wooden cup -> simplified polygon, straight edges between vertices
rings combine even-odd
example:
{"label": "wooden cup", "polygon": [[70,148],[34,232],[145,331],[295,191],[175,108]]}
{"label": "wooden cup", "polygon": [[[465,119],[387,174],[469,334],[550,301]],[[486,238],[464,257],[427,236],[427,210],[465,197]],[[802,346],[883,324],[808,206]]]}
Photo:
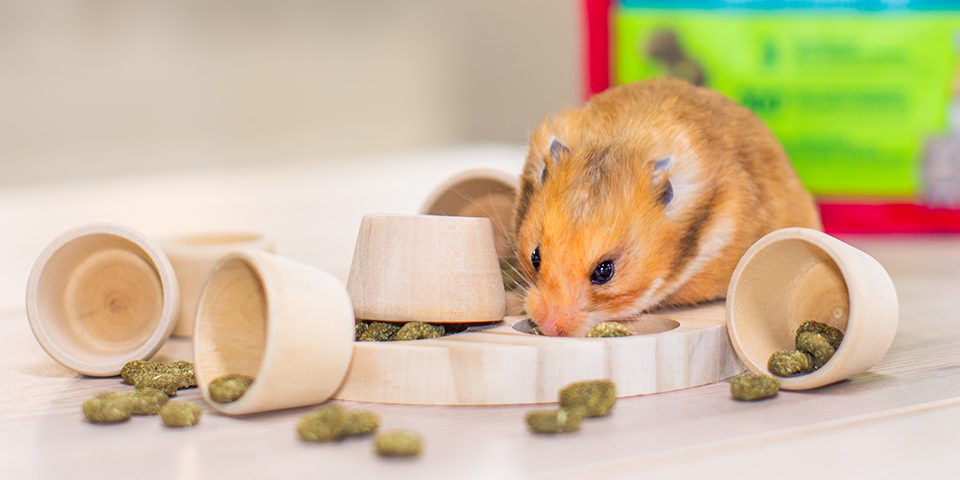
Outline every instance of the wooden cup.
{"label": "wooden cup", "polygon": [[[503,265],[515,264],[515,250],[512,240],[512,233],[515,205],[519,182],[518,176],[501,170],[491,169],[474,169],[465,171],[450,178],[435,188],[427,198],[420,210],[422,214],[489,218],[492,223],[497,253]],[[523,297],[514,280],[505,280],[507,315],[519,315],[523,309]],[[504,268],[511,269],[516,267],[505,266]]]}
{"label": "wooden cup", "polygon": [[510,234],[513,223],[514,208],[519,182],[518,176],[499,170],[489,169],[475,169],[463,172],[450,178],[436,188],[427,198],[420,210],[421,214],[472,217],[485,217],[491,220],[494,232],[497,254],[501,257],[509,257],[514,255]]}
{"label": "wooden cup", "polygon": [[792,390],[812,389],[840,381],[866,371],[882,358],[892,343],[898,324],[898,300],[892,281],[881,265],[871,256],[837,239],[818,231],[801,228],[788,228],[772,232],[755,243],[743,256],[734,271],[727,295],[727,317],[729,337],[741,361],[753,372],[769,374],[766,363],[774,351],[795,349],[795,332],[804,321],[815,321],[825,323],[844,331],[844,339],[834,355],[823,367],[809,374],[786,378],[779,378],[782,388]]}
{"label": "wooden cup", "polygon": [[117,376],[125,362],[137,359],[148,359],[156,353],[172,332],[179,310],[179,289],[173,268],[158,246],[136,231],[117,225],[90,225],[71,230],[54,239],[38,257],[29,278],[26,297],[27,314],[33,333],[44,350],[59,363],[82,374],[93,376]]}
{"label": "wooden cup", "polygon": [[223,233],[220,234],[195,235],[165,239],[159,242],[164,252],[172,264],[179,282],[181,305],[180,315],[173,332],[177,336],[189,337],[193,335],[195,314],[201,292],[212,268],[221,257],[234,250],[245,248],[254,248],[274,253],[275,247],[273,241],[259,233]]}
{"label": "wooden cup", "polygon": [[[198,385],[207,403],[220,412],[227,414],[246,414],[321,403],[331,397],[344,379],[351,360],[354,334],[354,317],[350,300],[342,284],[330,274],[260,250],[246,249],[226,255],[214,267],[200,297],[195,323],[194,348]],[[210,398],[209,383],[225,374],[244,374],[256,379],[242,397],[231,403],[217,403]]]}
{"label": "wooden cup", "polygon": [[497,258],[491,222],[487,218],[431,216],[369,215],[362,220],[347,285],[357,318],[394,322],[419,321],[435,323],[483,323],[503,320],[505,311],[505,298],[499,263]]}

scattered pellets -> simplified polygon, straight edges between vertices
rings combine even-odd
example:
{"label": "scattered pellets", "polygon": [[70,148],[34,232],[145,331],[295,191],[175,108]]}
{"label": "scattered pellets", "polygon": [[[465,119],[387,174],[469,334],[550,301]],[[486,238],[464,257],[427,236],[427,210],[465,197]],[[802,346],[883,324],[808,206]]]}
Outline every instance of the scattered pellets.
{"label": "scattered pellets", "polygon": [[175,428],[193,426],[199,422],[202,412],[202,407],[196,403],[184,401],[169,401],[158,411],[165,426]]}
{"label": "scattered pellets", "polygon": [[731,383],[731,394],[734,399],[744,401],[752,401],[766,399],[776,396],[779,389],[779,382],[772,376],[762,374],[746,373],[733,379]]}
{"label": "scattered pellets", "polygon": [[102,393],[84,402],[82,407],[85,418],[92,423],[114,423],[123,422],[129,420],[132,414],[131,409],[131,404],[126,395],[117,393]]}
{"label": "scattered pellets", "polygon": [[611,322],[602,322],[593,327],[587,334],[586,336],[591,338],[602,337],[618,337],[631,336],[632,334],[622,323],[610,321]]}
{"label": "scattered pellets", "polygon": [[355,325],[355,341],[359,341],[364,332],[368,329],[370,322],[362,321],[358,321]]}
{"label": "scattered pellets", "polygon": [[569,410],[565,408],[564,409],[532,411],[527,413],[525,419],[530,431],[536,433],[547,433],[551,434],[562,433],[569,433],[578,431],[583,417],[583,409]]}
{"label": "scattered pellets", "polygon": [[238,374],[227,374],[219,377],[211,381],[208,387],[210,398],[214,401],[220,403],[228,403],[233,402],[242,397],[254,380],[254,378],[249,376]]}
{"label": "scattered pellets", "polygon": [[422,322],[410,322],[403,325],[395,334],[393,340],[396,341],[401,341],[427,339],[442,337],[445,332],[444,326],[434,325]]}
{"label": "scattered pellets", "polygon": [[365,436],[373,433],[379,428],[379,417],[375,412],[360,410],[347,412],[346,419],[343,430],[343,436]]}
{"label": "scattered pellets", "polygon": [[374,442],[376,453],[381,456],[396,457],[416,456],[420,454],[422,450],[422,440],[420,435],[415,432],[407,430],[393,430],[376,435]]}
{"label": "scattered pellets", "polygon": [[133,415],[154,415],[158,414],[162,406],[168,402],[169,398],[164,392],[153,388],[146,387],[136,388],[135,391],[126,395]]}
{"label": "scattered pellets", "polygon": [[528,331],[529,334],[542,336],[543,334],[541,330],[540,329],[539,325],[534,324],[532,328]]}
{"label": "scattered pellets", "polygon": [[560,390],[559,397],[561,407],[568,410],[582,408],[584,416],[591,417],[607,416],[616,402],[616,387],[613,381],[607,380],[597,380],[572,383]]}
{"label": "scattered pellets", "polygon": [[305,441],[316,442],[327,442],[337,440],[343,437],[346,427],[348,414],[343,408],[337,405],[327,405],[314,410],[303,416],[297,424],[297,431],[301,439]]}
{"label": "scattered pellets", "polygon": [[394,323],[382,322],[371,322],[367,328],[361,335],[358,341],[392,341],[395,335],[400,328],[400,325]]}
{"label": "scattered pellets", "polygon": [[816,333],[824,336],[833,348],[835,350],[839,348],[844,336],[843,332],[836,328],[826,324],[818,322],[809,321],[802,324],[798,329],[796,333],[796,340],[799,344],[799,336],[803,333]]}
{"label": "scattered pellets", "polygon": [[835,352],[834,348],[826,337],[817,333],[803,332],[797,335],[796,345],[797,349],[810,355],[813,359],[813,364],[814,370],[818,369],[828,362]]}
{"label": "scattered pellets", "polygon": [[773,353],[769,359],[768,364],[768,370],[775,375],[782,377],[790,377],[808,373],[813,371],[813,358],[804,352],[793,350],[786,350]]}

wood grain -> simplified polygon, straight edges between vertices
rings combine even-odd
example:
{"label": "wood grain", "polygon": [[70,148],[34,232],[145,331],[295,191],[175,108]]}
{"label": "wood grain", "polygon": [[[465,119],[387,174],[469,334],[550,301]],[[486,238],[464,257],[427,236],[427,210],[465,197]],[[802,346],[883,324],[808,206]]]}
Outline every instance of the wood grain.
{"label": "wood grain", "polygon": [[407,342],[360,342],[355,345],[350,371],[335,398],[354,401],[433,405],[505,405],[555,402],[560,388],[575,381],[608,378],[616,381],[618,397],[626,397],[688,388],[723,380],[744,370],[727,339],[723,303],[706,306],[668,311],[642,316],[625,324],[635,332],[634,336],[615,338],[564,338],[529,335],[529,320],[509,316],[504,323],[490,327],[474,327],[465,332],[436,339]]}

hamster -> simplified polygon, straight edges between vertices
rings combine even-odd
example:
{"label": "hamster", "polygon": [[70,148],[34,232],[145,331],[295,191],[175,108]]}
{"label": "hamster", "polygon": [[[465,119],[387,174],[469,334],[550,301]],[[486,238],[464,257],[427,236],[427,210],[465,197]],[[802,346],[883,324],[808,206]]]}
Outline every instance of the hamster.
{"label": "hamster", "polygon": [[585,106],[551,116],[531,133],[529,150],[518,190],[514,219],[514,242],[521,269],[529,284],[525,302],[526,310],[545,335],[582,336],[598,322],[630,318],[658,307],[694,304],[724,297],[735,265],[748,247],[768,232],[787,227],[821,228],[818,212],[810,194],[803,188],[780,144],[756,115],[720,94],[676,79],[656,79],[615,87],[593,97]]}

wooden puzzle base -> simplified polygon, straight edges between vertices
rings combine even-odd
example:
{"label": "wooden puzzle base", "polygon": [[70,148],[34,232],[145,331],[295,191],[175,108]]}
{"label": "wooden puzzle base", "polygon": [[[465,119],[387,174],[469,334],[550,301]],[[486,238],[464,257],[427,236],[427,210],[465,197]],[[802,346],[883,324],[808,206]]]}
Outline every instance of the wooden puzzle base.
{"label": "wooden puzzle base", "polygon": [[563,338],[538,336],[525,333],[532,324],[522,317],[509,317],[496,326],[474,327],[462,333],[437,339],[402,342],[355,342],[352,362],[346,378],[335,398],[343,400],[403,404],[444,405],[500,405],[556,402],[559,388],[574,381],[607,378],[616,381],[619,397],[658,393],[704,385],[728,378],[743,371],[727,335],[723,302],[693,308],[679,309],[648,314],[627,323],[635,335],[621,338]]}

